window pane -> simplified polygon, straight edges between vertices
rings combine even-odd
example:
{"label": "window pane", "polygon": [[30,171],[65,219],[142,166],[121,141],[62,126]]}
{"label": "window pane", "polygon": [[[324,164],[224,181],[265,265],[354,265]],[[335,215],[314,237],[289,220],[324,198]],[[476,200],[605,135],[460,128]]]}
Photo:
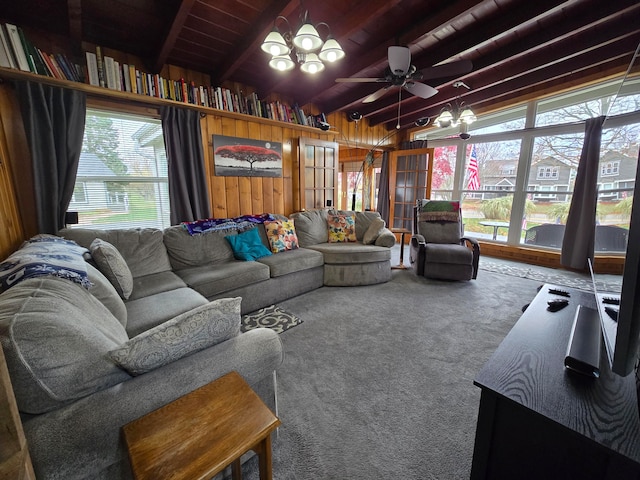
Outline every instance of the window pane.
{"label": "window pane", "polygon": [[167,171],[167,161],[160,120],[88,109],[83,144],[72,201],[68,211],[78,211],[79,226],[95,226],[99,228],[148,227],[164,228],[170,225]]}

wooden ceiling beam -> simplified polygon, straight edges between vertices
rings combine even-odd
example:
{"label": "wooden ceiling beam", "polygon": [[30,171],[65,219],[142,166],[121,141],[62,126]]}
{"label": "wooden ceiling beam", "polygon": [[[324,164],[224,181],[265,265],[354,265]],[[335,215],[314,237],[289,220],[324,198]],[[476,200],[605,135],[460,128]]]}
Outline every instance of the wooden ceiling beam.
{"label": "wooden ceiling beam", "polygon": [[300,4],[299,0],[281,0],[272,3],[259,15],[258,20],[246,30],[253,35],[245,35],[241,42],[240,42],[230,49],[226,57],[217,69],[217,74],[212,74],[212,78],[217,85],[230,78],[241,65],[252,55],[259,50],[264,39],[273,26],[274,22],[279,15],[286,17],[290,15],[298,8]]}
{"label": "wooden ceiling beam", "polygon": [[[482,42],[496,37],[517,28],[524,22],[535,20],[551,11],[555,11],[563,0],[539,0],[525,8],[516,2],[509,4],[510,9],[500,13],[499,20],[494,18],[483,22],[478,22],[476,27],[463,34],[448,38],[446,42],[438,42],[431,48],[424,50],[416,56],[412,55],[412,63],[421,69],[438,63],[458,55]],[[338,96],[329,102],[322,102],[326,112],[330,112],[340,109],[341,105],[357,103],[381,86],[371,87],[375,84],[364,84],[359,89],[352,88],[347,93]],[[444,18],[440,24],[432,24],[429,32],[440,30],[449,24]],[[450,17],[456,12],[449,9],[448,13]],[[424,34],[412,41],[418,41],[426,35]],[[420,28],[415,28],[413,32],[419,32]],[[459,2],[453,2],[452,9]],[[461,15],[460,11],[456,16]],[[395,101],[397,104],[397,95]]]}
{"label": "wooden ceiling beam", "polygon": [[157,55],[153,63],[154,73],[160,72],[165,64],[182,30],[192,8],[196,1],[197,0],[182,0],[177,10],[175,15]]}
{"label": "wooden ceiling beam", "polygon": [[[599,10],[587,11],[584,18],[560,23],[556,29],[549,29],[507,44],[502,48],[490,51],[487,55],[474,60],[474,71],[460,78],[473,88],[480,86],[480,81],[473,81],[491,70],[499,69],[504,78],[510,76],[511,66],[519,59],[524,59],[523,64],[534,68],[545,63],[549,59],[559,59],[593,47],[603,42],[610,42],[634,29],[634,25],[625,20],[625,16],[614,15],[612,11]],[[384,123],[393,119],[397,108],[397,100],[386,98],[358,110],[373,122]],[[406,112],[413,112],[424,107],[425,101],[416,97],[410,97],[402,103]],[[629,0],[630,6],[625,10],[632,16],[640,11],[640,4],[635,4],[633,0]],[[556,54],[550,56],[549,51]],[[443,98],[440,94],[435,98]]]}
{"label": "wooden ceiling beam", "polygon": [[[633,34],[629,34],[608,44],[604,44],[592,49],[588,49],[557,61],[552,61],[541,67],[534,69],[527,68],[525,59],[519,63],[519,73],[512,71],[510,75],[503,75],[504,72],[496,71],[486,77],[487,85],[460,96],[460,99],[478,111],[491,107],[494,102],[504,102],[506,98],[520,98],[525,91],[530,94],[534,91],[547,88],[551,84],[560,84],[572,81],[606,64],[610,70],[613,64],[618,65],[620,73],[624,72],[638,44],[640,29]],[[454,87],[447,87],[444,93],[446,98],[425,108],[406,114],[401,124],[412,123],[416,117],[436,117],[442,108],[458,93]],[[368,119],[371,125],[386,123],[388,127],[396,121],[387,117],[383,119],[372,118]]]}
{"label": "wooden ceiling beam", "polygon": [[82,27],[82,11],[81,0],[67,0],[67,7],[69,27],[69,34],[79,49],[83,39],[82,34],[83,34]]}

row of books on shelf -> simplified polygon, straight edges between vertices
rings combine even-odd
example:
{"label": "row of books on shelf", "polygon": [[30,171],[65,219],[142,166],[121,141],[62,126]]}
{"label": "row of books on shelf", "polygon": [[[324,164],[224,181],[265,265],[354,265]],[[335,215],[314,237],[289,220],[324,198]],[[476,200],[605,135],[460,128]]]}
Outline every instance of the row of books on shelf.
{"label": "row of books on shelf", "polygon": [[259,100],[257,93],[244,94],[241,90],[232,91],[228,88],[198,85],[193,81],[165,79],[158,74],[153,74],[142,71],[132,64],[121,63],[110,56],[104,55],[100,46],[96,46],[96,52],[85,51],[86,66],[73,62],[63,53],[49,54],[34,46],[25,35],[23,30],[18,26],[7,23],[0,26],[0,67],[11,68],[59,79],[86,83],[119,91],[139,94],[197,105],[300,125],[316,127],[327,124],[324,114],[317,115],[307,114],[297,105],[291,106],[283,102]]}
{"label": "row of books on shelf", "polygon": [[85,81],[84,67],[73,62],[65,54],[49,54],[34,46],[25,35],[21,28],[12,23],[0,24],[0,67],[11,68],[60,79],[81,82]]}
{"label": "row of books on shelf", "polygon": [[142,71],[132,64],[121,63],[109,56],[103,55],[98,45],[95,53],[86,51],[88,83],[119,91],[134,93],[198,105],[206,107],[308,126],[319,127],[322,122],[327,123],[324,114],[314,115],[307,115],[298,105],[290,106],[284,102],[260,100],[256,92],[245,94],[240,90],[233,91],[225,87],[197,85],[194,81],[166,79],[160,75]]}

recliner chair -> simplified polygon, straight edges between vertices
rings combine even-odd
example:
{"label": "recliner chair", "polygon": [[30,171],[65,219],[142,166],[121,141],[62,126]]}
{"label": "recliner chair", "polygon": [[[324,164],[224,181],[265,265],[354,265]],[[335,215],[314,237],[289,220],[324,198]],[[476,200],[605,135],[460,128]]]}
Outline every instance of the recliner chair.
{"label": "recliner chair", "polygon": [[476,238],[463,237],[463,228],[460,205],[458,201],[437,201],[424,199],[417,201],[414,211],[413,232],[410,245],[410,263],[415,273],[429,278],[449,280],[468,280],[477,278],[480,249]]}

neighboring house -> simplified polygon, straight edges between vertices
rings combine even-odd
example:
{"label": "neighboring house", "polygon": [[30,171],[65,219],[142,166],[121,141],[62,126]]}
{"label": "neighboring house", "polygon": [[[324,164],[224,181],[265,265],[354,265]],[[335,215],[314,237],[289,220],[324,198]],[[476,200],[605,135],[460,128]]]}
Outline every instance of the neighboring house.
{"label": "neighboring house", "polygon": [[506,160],[487,160],[483,165],[480,171],[481,181],[481,190],[495,191],[497,193],[487,193],[477,194],[476,198],[489,199],[498,197],[504,195],[504,192],[513,192],[515,188],[517,167],[517,161],[511,159]]}
{"label": "neighboring house", "polygon": [[572,191],[578,166],[569,161],[550,156],[538,160],[534,160],[531,166],[531,170],[529,176],[528,190],[538,191],[532,195],[532,200],[537,201],[564,202],[568,202],[571,196],[563,192]]}
{"label": "neighboring house", "polygon": [[612,192],[609,190],[622,189],[633,189],[635,184],[636,168],[636,160],[626,155],[616,152],[607,151],[602,157],[600,161],[600,168],[598,174],[598,180],[599,198],[602,200],[614,201],[623,199],[627,194],[627,192]]}
{"label": "neighboring house", "polygon": [[121,212],[128,210],[128,200],[127,193],[117,184],[113,182],[117,176],[98,156],[92,153],[82,152],[80,158],[73,195],[68,210],[73,211],[107,210]]}

